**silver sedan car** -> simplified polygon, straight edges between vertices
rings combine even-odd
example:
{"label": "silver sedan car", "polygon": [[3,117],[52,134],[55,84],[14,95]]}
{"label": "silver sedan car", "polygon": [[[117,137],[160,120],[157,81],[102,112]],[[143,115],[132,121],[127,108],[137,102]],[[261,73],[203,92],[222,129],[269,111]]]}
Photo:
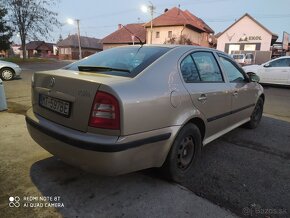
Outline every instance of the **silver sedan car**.
{"label": "silver sedan car", "polygon": [[109,49],[69,65],[60,70],[35,73],[32,82],[32,108],[27,112],[26,119],[28,130],[33,139],[46,150],[70,164],[95,173],[109,175],[117,175],[152,167],[161,167],[162,171],[170,178],[178,182],[183,180],[191,170],[203,146],[239,126],[243,124],[250,128],[256,128],[262,116],[264,99],[263,89],[257,82],[257,78],[253,73],[249,76],[225,53],[212,49],[191,46],[155,45],[145,45],[143,46],[128,46]]}
{"label": "silver sedan car", "polygon": [[0,78],[5,81],[14,79],[15,78],[20,77],[21,69],[17,64],[10,62],[0,60]]}

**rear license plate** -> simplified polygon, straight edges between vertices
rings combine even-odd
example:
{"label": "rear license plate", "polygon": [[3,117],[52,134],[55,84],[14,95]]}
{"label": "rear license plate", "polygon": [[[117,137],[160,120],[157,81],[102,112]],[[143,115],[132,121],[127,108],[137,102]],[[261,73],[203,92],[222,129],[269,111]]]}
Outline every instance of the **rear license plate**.
{"label": "rear license plate", "polygon": [[71,104],[70,102],[65,101],[55,98],[45,95],[40,94],[39,97],[39,104],[40,106],[45,108],[62,115],[66,117],[68,117],[70,116]]}

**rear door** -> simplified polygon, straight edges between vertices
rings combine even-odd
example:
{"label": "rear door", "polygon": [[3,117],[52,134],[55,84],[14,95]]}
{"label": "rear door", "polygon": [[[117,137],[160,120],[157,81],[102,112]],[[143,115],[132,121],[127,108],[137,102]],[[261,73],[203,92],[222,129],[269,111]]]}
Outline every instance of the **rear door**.
{"label": "rear door", "polygon": [[240,122],[250,117],[254,108],[258,93],[258,89],[255,89],[256,83],[250,82],[240,67],[238,67],[236,63],[226,56],[220,55],[219,57],[223,70],[227,76],[228,81],[229,81],[231,97],[231,112],[229,118],[230,125],[238,124]]}
{"label": "rear door", "polygon": [[184,82],[186,88],[190,94],[194,107],[198,109],[203,115],[206,119],[207,123],[207,128],[206,137],[209,137],[218,132],[221,131],[228,126],[228,118],[226,115],[230,112],[231,108],[231,96],[229,92],[229,87],[227,83],[225,83],[224,79],[215,57],[213,53],[209,51],[196,51],[192,53],[187,55],[180,63],[180,67]]}

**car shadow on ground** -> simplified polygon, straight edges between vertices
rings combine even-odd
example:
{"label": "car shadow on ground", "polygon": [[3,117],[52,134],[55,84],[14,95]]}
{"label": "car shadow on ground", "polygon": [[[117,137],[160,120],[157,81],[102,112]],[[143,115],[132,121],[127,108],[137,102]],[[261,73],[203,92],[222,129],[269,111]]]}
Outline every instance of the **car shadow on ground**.
{"label": "car shadow on ground", "polygon": [[64,204],[64,208],[56,208],[64,217],[93,217],[98,214],[102,217],[118,216],[119,217],[131,215],[142,214],[142,211],[133,211],[127,210],[134,202],[138,204],[140,199],[150,199],[152,190],[157,191],[158,186],[162,186],[162,182],[143,175],[140,173],[133,173],[122,176],[110,177],[103,177],[88,173],[68,165],[55,157],[52,157],[39,161],[33,164],[31,168],[30,175],[33,182],[39,190],[45,196],[49,196],[60,197],[59,202]]}
{"label": "car shadow on ground", "polygon": [[[198,195],[222,207],[230,210],[240,216],[260,217],[271,216],[286,217],[290,215],[290,176],[289,172],[290,162],[290,123],[264,117],[259,127],[254,130],[239,128],[227,134],[204,148],[202,154],[202,158],[198,161],[192,174],[182,185]],[[81,217],[90,214],[102,214],[102,216],[115,216],[117,211],[118,216],[136,216],[143,213],[145,203],[154,201],[157,205],[165,199],[160,198],[170,185],[156,170],[148,170],[116,177],[100,177],[69,166],[55,157],[51,157],[37,162],[32,165],[30,172],[31,179],[44,196],[59,196],[66,207],[57,209],[64,217],[71,217],[77,214]],[[150,208],[148,203],[148,209],[153,211],[157,208]],[[162,210],[156,212],[162,214]]]}
{"label": "car shadow on ground", "polygon": [[257,129],[251,130],[243,128],[236,129],[203,148],[202,157],[195,166],[195,170],[191,177],[182,184],[196,194],[232,211],[239,216],[248,217],[290,217],[290,182],[290,123],[266,117],[263,117],[261,124]]}
{"label": "car shadow on ground", "polygon": [[[51,217],[148,217],[204,217],[210,214],[218,214],[223,217],[231,217],[230,213],[192,194],[192,192],[181,186],[160,179],[152,173],[152,170],[142,171],[125,175],[113,177],[103,177],[88,173],[68,165],[59,160],[55,157],[51,157],[39,161],[33,164],[30,169],[30,176],[33,183],[42,194],[42,196],[53,197],[48,201],[51,203],[59,203],[64,205],[56,208],[57,212],[48,216]],[[44,208],[40,208],[40,214],[49,214]]]}

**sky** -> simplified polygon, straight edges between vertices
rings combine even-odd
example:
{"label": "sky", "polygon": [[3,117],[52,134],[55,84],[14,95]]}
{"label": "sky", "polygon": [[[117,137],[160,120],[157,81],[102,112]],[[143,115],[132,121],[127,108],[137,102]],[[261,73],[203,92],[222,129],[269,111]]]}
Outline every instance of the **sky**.
{"label": "sky", "polygon": [[[184,10],[186,9],[196,16],[204,20],[216,33],[224,31],[230,25],[247,12],[272,32],[278,34],[279,37],[277,41],[282,41],[283,30],[290,33],[290,0],[166,0],[150,0],[155,7],[154,17],[161,15],[165,8],[179,7],[180,4],[180,9]],[[67,18],[80,19],[80,35],[98,38],[102,38],[113,32],[117,29],[118,24],[123,24],[143,22],[150,22],[150,14],[141,11],[141,5],[149,5],[149,1],[145,0],[123,0],[119,1],[108,0],[104,1],[96,0],[59,0],[58,4],[51,9],[59,13],[59,21],[64,25],[59,29],[55,29],[51,36],[45,40],[49,42],[54,42],[58,40],[60,33],[64,39],[70,34],[75,34],[77,30],[76,26],[67,24]]]}

